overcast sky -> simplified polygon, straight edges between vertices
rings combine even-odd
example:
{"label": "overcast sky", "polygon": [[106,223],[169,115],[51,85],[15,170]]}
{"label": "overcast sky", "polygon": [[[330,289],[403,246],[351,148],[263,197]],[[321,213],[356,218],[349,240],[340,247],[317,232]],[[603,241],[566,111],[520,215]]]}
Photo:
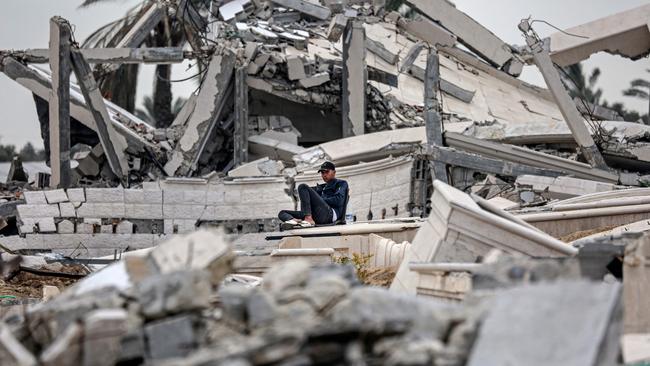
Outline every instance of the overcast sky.
{"label": "overcast sky", "polygon": [[[111,0],[83,9],[76,8],[82,0],[3,0],[3,10],[0,16],[0,49],[47,48],[49,36],[49,18],[55,15],[63,16],[74,25],[76,38],[82,40],[98,27],[118,18],[142,0]],[[470,15],[508,43],[523,44],[523,38],[517,28],[520,19],[533,15],[533,19],[543,19],[561,28],[566,28],[645,4],[650,1],[634,0],[493,0],[489,1],[475,0],[455,0],[457,7]],[[1,74],[0,83],[0,143],[21,146],[29,141],[38,147],[43,146],[31,92]],[[634,62],[619,57],[598,53],[585,62],[588,71],[599,66],[603,72],[598,85],[604,89],[604,97],[609,101],[619,101],[646,114],[647,102],[622,96],[621,91],[627,87],[633,78],[650,78],[646,71],[650,66],[647,58]],[[140,70],[138,100],[152,92],[153,66],[146,66]],[[543,86],[543,80],[533,67],[527,67],[521,77],[526,81]],[[175,84],[173,90],[176,96],[185,96],[196,87],[192,82]],[[555,31],[549,27],[539,23],[534,26],[541,36],[547,36]],[[173,79],[182,75],[186,65],[175,66]]]}

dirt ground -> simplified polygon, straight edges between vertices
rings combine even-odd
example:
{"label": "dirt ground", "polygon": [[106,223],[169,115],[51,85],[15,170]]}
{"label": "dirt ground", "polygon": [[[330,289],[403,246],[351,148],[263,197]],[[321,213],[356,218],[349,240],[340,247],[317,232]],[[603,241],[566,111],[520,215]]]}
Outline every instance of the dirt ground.
{"label": "dirt ground", "polygon": [[620,225],[614,225],[612,226],[608,226],[581,231],[575,232],[561,237],[558,239],[567,243],[586,237],[594,234],[610,230],[619,226]]}
{"label": "dirt ground", "polygon": [[[41,299],[42,295],[42,289],[44,285],[55,286],[61,291],[77,281],[77,279],[73,279],[38,275],[21,271],[19,274],[7,281],[0,279],[0,302],[4,299],[11,299],[14,297],[18,299],[33,298]],[[84,268],[77,266],[62,266],[58,272],[71,273],[85,273]],[[51,270],[51,268],[43,268],[43,270]]]}

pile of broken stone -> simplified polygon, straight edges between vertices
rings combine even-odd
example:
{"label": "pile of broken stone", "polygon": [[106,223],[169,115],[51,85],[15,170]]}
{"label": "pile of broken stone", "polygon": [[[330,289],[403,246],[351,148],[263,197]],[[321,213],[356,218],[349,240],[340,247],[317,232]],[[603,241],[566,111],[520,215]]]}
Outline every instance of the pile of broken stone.
{"label": "pile of broken stone", "polygon": [[[146,364],[169,365],[301,365],[324,364],[381,365],[465,365],[472,354],[486,351],[478,338],[481,322],[491,322],[494,315],[488,310],[497,295],[481,295],[462,303],[453,304],[361,285],[352,267],[336,264],[317,266],[298,260],[272,268],[263,276],[262,284],[243,281],[230,273],[234,254],[220,232],[198,231],[186,236],[179,236],[148,251],[134,253],[84,279],[54,298],[31,307],[23,314],[8,314],[0,325],[0,357],[3,365],[131,365]],[[481,278],[486,288],[505,287],[563,277],[569,272],[567,263],[551,262],[540,265],[524,260],[511,260],[494,266],[498,271],[482,273]],[[549,304],[564,296],[569,287],[578,296],[601,289],[602,284],[574,280],[543,286],[539,289],[519,288],[516,294],[498,295],[499,299],[536,301],[542,295]],[[587,294],[576,306],[593,300]],[[618,287],[612,287],[611,293],[618,297]]]}

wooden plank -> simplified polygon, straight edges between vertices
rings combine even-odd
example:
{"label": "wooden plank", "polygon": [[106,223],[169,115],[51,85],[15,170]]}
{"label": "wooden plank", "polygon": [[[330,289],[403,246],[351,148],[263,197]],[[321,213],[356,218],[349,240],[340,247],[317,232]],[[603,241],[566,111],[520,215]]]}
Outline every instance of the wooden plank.
{"label": "wooden plank", "polygon": [[50,187],[68,188],[71,184],[70,153],[70,66],[71,28],[68,22],[62,18],[57,16],[50,19],[50,66],[52,73],[52,87],[49,99],[49,122],[50,162],[51,172]]}
{"label": "wooden plank", "polygon": [[128,176],[128,164],[125,152],[128,145],[125,139],[114,128],[107,111],[105,103],[94,77],[90,66],[84,58],[79,48],[76,47],[71,50],[71,57],[75,74],[87,105],[91,112],[95,122],[100,142],[110,167],[114,174],[118,177],[125,183]]}
{"label": "wooden plank", "polygon": [[[443,135],[443,129],[441,111],[441,106],[438,97],[440,81],[439,56],[436,48],[432,46],[428,52],[427,62],[424,85],[424,109],[425,127],[428,146],[444,146]],[[448,183],[447,166],[442,162],[433,160],[430,164],[433,178]]]}
{"label": "wooden plank", "polygon": [[475,154],[468,153],[445,147],[435,146],[429,147],[429,155],[431,159],[437,161],[450,165],[464,167],[482,172],[510,176],[516,176],[529,174],[542,176],[557,177],[567,174],[562,172],[533,167],[522,164],[488,158]]}
{"label": "wooden plank", "polygon": [[[80,49],[81,53],[88,63],[121,64],[138,64],[142,63],[159,64],[171,64],[180,63],[187,59],[193,59],[197,56],[191,52],[184,52],[182,48],[178,47],[159,47],[157,48],[86,48]],[[24,50],[7,52],[7,54],[27,63],[36,64],[45,63],[49,62],[49,49],[28,49]]]}
{"label": "wooden plank", "polygon": [[248,119],[249,107],[248,88],[246,80],[247,76],[247,72],[246,67],[240,67],[236,70],[235,77],[235,106],[234,110],[235,114],[234,126],[234,166],[237,166],[248,161]]}

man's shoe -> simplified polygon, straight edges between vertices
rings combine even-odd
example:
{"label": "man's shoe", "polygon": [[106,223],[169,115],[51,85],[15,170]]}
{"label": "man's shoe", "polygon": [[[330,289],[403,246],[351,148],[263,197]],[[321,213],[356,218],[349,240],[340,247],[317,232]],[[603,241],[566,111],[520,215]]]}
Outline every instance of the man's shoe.
{"label": "man's shoe", "polygon": [[280,231],[292,230],[293,229],[297,227],[300,227],[300,223],[297,220],[293,219],[282,223],[280,226]]}

